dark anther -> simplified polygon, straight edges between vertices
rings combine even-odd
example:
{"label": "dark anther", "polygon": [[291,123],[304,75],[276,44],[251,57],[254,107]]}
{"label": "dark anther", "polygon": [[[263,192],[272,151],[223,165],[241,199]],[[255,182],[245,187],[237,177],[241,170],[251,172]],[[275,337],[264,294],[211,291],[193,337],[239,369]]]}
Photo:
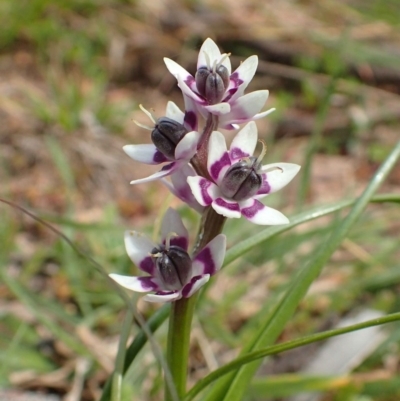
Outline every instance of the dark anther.
{"label": "dark anther", "polygon": [[257,159],[253,156],[248,159],[240,161],[234,164],[229,168],[224,177],[220,186],[221,191],[225,197],[238,201],[249,199],[257,193],[262,183],[262,177],[258,174],[254,165]]}
{"label": "dark anther", "polygon": [[191,277],[192,260],[186,251],[179,246],[171,245],[168,250],[166,249],[154,249],[152,253],[157,256],[155,261],[159,276],[167,289],[172,291],[179,290],[188,282]]}
{"label": "dark anther", "polygon": [[161,117],[157,122],[151,134],[151,138],[154,144],[158,150],[170,159],[174,159],[176,145],[181,141],[188,131],[186,129],[183,125],[167,117]]}
{"label": "dark anther", "polygon": [[207,100],[209,104],[215,104],[221,101],[228,87],[229,83],[229,74],[227,69],[224,65],[219,65],[216,69],[216,71],[211,71],[206,67],[202,67],[198,69],[195,76],[196,84],[198,90],[201,95]]}

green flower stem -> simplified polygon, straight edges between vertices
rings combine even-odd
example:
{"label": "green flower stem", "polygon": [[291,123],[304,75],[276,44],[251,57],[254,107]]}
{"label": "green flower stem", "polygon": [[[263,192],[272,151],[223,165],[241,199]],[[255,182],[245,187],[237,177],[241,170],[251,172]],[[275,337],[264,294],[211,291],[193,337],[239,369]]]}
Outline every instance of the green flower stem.
{"label": "green flower stem", "polygon": [[[186,393],[187,372],[189,353],[191,325],[196,301],[198,294],[194,294],[191,298],[183,298],[173,303],[170,315],[167,348],[167,361],[175,386],[178,399],[182,399]],[[226,218],[218,214],[210,207],[204,211],[203,215],[193,252],[193,257],[210,241],[218,235],[222,231]],[[173,401],[174,397],[166,382],[165,393],[165,401]]]}
{"label": "green flower stem", "polygon": [[223,216],[216,213],[212,207],[208,207],[203,213],[203,214],[199,230],[193,250],[193,257],[199,252],[213,239],[222,232],[226,217]]}
{"label": "green flower stem", "polygon": [[[165,380],[165,401],[175,401],[176,398],[182,399],[186,393],[187,370],[189,354],[190,338],[191,326],[197,295],[196,293],[194,296],[176,301],[172,304],[169,325],[167,348],[167,362],[175,386],[176,394],[172,394],[169,383]],[[214,238],[221,233],[225,222],[226,218],[218,214],[209,206],[203,213],[198,233],[195,244],[193,248],[193,257],[200,251]],[[209,174],[207,169],[208,147],[209,138],[213,131],[218,128],[218,117],[211,114],[209,114],[198,145],[197,154],[192,158],[191,162],[197,173],[201,176],[209,178]]]}
{"label": "green flower stem", "polygon": [[[187,367],[189,354],[190,338],[191,325],[197,294],[189,298],[183,298],[177,301],[172,304],[171,313],[169,323],[169,327],[167,347],[167,361],[175,387],[178,399],[182,399],[186,393]],[[167,385],[166,387],[165,401],[172,401],[175,399]]]}
{"label": "green flower stem", "polygon": [[[183,399],[186,393],[187,370],[189,354],[191,325],[196,301],[198,294],[194,294],[191,298],[183,298],[173,303],[170,316],[167,346],[167,361],[175,387],[178,399]],[[226,218],[218,214],[211,208],[207,208],[204,212],[193,253],[194,255],[199,251],[222,231]],[[174,401],[175,399],[166,382],[165,391],[165,401]]]}

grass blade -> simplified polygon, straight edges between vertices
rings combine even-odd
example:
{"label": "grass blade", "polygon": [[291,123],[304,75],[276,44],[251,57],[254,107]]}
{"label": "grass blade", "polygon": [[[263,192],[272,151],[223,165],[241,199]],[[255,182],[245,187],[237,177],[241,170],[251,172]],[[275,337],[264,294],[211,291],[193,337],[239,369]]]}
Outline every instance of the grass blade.
{"label": "grass blade", "polygon": [[398,321],[400,320],[400,313],[394,313],[386,316],[344,327],[306,336],[302,338],[271,346],[250,353],[236,359],[216,370],[197,382],[196,384],[187,394],[184,401],[190,401],[198,394],[209,385],[223,376],[247,364],[270,355],[276,354],[306,345],[319,341],[322,341],[332,337],[359,330],[366,328]]}
{"label": "grass blade", "polygon": [[[260,245],[265,241],[279,234],[287,231],[299,225],[336,212],[353,205],[356,201],[356,199],[351,199],[349,200],[344,200],[331,205],[320,206],[313,209],[298,214],[294,216],[290,217],[290,223],[286,225],[276,226],[271,226],[231,247],[227,252],[224,262],[224,266],[229,264],[256,246]],[[392,202],[400,203],[400,195],[394,194],[383,194],[374,196],[370,201],[375,203]]]}

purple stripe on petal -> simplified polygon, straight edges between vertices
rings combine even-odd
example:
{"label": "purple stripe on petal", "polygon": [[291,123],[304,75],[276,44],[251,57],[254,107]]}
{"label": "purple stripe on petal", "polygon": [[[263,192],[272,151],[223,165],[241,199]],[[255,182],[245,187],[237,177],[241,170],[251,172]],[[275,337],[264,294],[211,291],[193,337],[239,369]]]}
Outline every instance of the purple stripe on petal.
{"label": "purple stripe on petal", "polygon": [[202,279],[202,276],[196,276],[191,279],[191,281],[187,284],[186,284],[182,290],[182,296],[186,298],[188,297],[193,287],[198,280]]}
{"label": "purple stripe on petal", "polygon": [[188,239],[184,237],[171,237],[170,240],[170,244],[173,245],[178,246],[185,250],[189,249],[188,248]]}
{"label": "purple stripe on petal", "polygon": [[187,87],[192,88],[192,85],[195,84],[195,80],[193,76],[192,75],[188,75],[184,80],[184,82],[189,86]]}
{"label": "purple stripe on petal", "polygon": [[229,101],[237,91],[239,89],[236,87],[234,87],[232,88],[227,91],[226,92],[223,99],[223,102],[229,102]]}
{"label": "purple stripe on petal", "polygon": [[202,199],[203,199],[205,204],[209,205],[211,204],[213,200],[210,195],[209,196],[207,189],[211,186],[211,182],[204,178],[200,180],[199,185],[201,189],[201,193]]}
{"label": "purple stripe on petal", "polygon": [[186,111],[185,113],[184,120],[184,124],[185,124],[190,127],[191,130],[196,130],[197,126],[197,116],[195,112],[191,111]]}
{"label": "purple stripe on petal", "polygon": [[239,76],[238,72],[235,71],[235,72],[230,75],[230,81],[232,81],[233,82],[235,87],[237,88],[239,86],[244,82]]}
{"label": "purple stripe on petal", "polygon": [[241,212],[244,217],[250,219],[254,217],[260,210],[264,209],[264,205],[260,202],[256,200],[254,200],[253,203],[253,205],[249,207],[241,209]]}
{"label": "purple stripe on petal", "polygon": [[212,275],[215,274],[216,268],[212,255],[211,251],[209,247],[205,247],[196,257],[196,260],[204,264],[202,274],[208,274]]}
{"label": "purple stripe on petal", "polygon": [[147,256],[141,261],[138,267],[143,271],[151,275],[153,275],[154,271],[154,258],[150,257],[152,256]]}
{"label": "purple stripe on petal", "polygon": [[138,279],[142,285],[144,291],[153,291],[159,288],[158,285],[153,282],[151,277],[138,277]]}
{"label": "purple stripe on petal", "polygon": [[257,195],[268,194],[270,193],[271,189],[271,187],[267,180],[267,174],[261,174],[262,178],[262,182],[261,186],[257,192]]}
{"label": "purple stripe on petal", "polygon": [[216,204],[229,210],[234,211],[240,211],[240,209],[238,203],[234,202],[235,203],[229,203],[225,201],[225,200],[221,198],[217,198],[215,201]]}
{"label": "purple stripe on petal", "polygon": [[243,150],[237,147],[230,149],[230,156],[232,160],[236,160],[250,156],[249,155],[249,154],[245,152],[243,152]]}
{"label": "purple stripe on petal", "polygon": [[210,174],[214,181],[218,179],[220,172],[224,167],[229,166],[231,165],[231,161],[228,152],[225,152],[222,157],[211,165],[209,170]]}
{"label": "purple stripe on petal", "polygon": [[168,160],[165,155],[158,150],[154,153],[153,160],[156,163],[162,163],[168,161]]}
{"label": "purple stripe on petal", "polygon": [[189,200],[191,200],[192,202],[193,198],[194,200],[192,192],[189,186],[187,185],[188,186],[177,188],[175,187],[178,197],[179,197],[186,202]]}
{"label": "purple stripe on petal", "polygon": [[184,81],[189,87],[193,82],[195,82],[195,80],[193,76],[192,75],[188,75]]}

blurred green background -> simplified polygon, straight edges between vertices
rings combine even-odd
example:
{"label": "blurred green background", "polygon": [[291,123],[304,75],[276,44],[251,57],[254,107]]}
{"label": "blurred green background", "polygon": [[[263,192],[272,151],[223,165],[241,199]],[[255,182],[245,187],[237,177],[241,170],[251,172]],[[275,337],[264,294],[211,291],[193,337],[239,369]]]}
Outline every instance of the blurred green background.
{"label": "blurred green background", "polygon": [[[128,181],[145,176],[156,170],[132,161],[121,151],[124,144],[150,142],[149,133],[135,125],[133,120],[150,124],[138,107],[141,103],[161,118],[169,99],[184,107],[180,93],[162,60],[164,56],[174,59],[194,75],[198,49],[205,38],[212,37],[223,52],[230,52],[234,69],[249,55],[259,55],[259,69],[248,90],[270,89],[267,106],[278,110],[258,124],[259,135],[268,145],[267,162],[282,161],[302,164],[302,171],[293,184],[267,201],[270,206],[281,208],[288,215],[310,207],[358,196],[400,136],[400,4],[399,0],[297,1],[222,0],[218,1],[48,0],[1,0],[0,5],[0,196],[32,211],[64,233],[110,272],[135,273],[123,247],[123,230],[129,228],[155,235],[163,211],[170,205],[179,208],[191,232],[195,232],[198,216],[171,196],[159,182],[131,187]],[[125,306],[114,290],[85,258],[78,256],[69,245],[42,224],[3,203],[0,207],[0,396],[12,390],[15,397],[27,391],[63,397],[68,401],[97,399],[112,368]],[[273,239],[243,259],[228,266],[215,280],[201,299],[195,321],[191,362],[191,382],[232,358],[251,333],[269,302],[283,292],[288,278],[324,240],[342,216],[338,214]],[[372,206],[330,262],[282,336],[282,341],[329,327],[347,313],[365,305],[386,313],[400,308],[400,214],[397,206]],[[347,383],[327,381],[322,384],[324,401],[395,401],[400,399],[399,356],[400,326],[393,325],[384,344],[359,366]],[[163,391],[160,364],[147,347],[127,376],[123,399],[159,400]],[[226,228],[230,245],[260,230],[242,220],[229,222]],[[381,191],[396,194],[400,189],[400,166],[396,167]],[[283,400],[281,392],[267,396],[251,392],[251,400]],[[158,306],[145,304],[138,299],[138,308],[147,318]],[[301,362],[281,372],[271,367],[272,373],[282,375],[300,369]],[[155,336],[161,344],[165,343],[165,324]]]}

